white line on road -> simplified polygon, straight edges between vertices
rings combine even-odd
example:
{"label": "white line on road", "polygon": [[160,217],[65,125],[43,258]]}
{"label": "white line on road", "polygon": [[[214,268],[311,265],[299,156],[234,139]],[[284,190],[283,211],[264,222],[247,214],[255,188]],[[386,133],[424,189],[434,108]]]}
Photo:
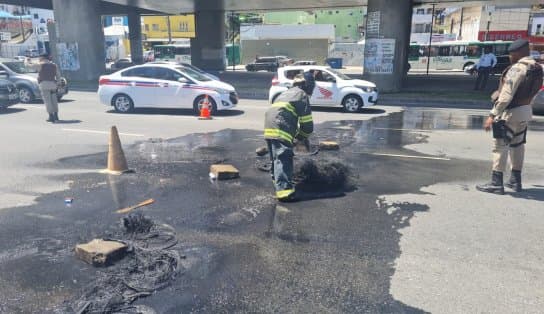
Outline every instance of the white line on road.
{"label": "white line on road", "polygon": [[395,157],[404,158],[420,159],[435,160],[449,161],[451,160],[450,158],[438,157],[420,156],[412,155],[392,154],[380,153],[360,152],[355,152],[355,153],[371,155],[376,156]]}
{"label": "white line on road", "polygon": [[394,128],[382,128],[376,127],[372,129],[379,130],[387,130],[403,132],[422,133],[434,133],[432,132],[439,133],[454,134],[459,134],[459,131],[450,130],[436,129],[429,130],[425,129],[414,129]]}
{"label": "white line on road", "polygon": [[[62,129],[63,131],[74,132],[86,133],[101,134],[110,134],[110,132],[106,131],[92,130],[82,129],[78,129],[64,128]],[[140,137],[144,137],[146,136],[142,134],[124,133],[119,133],[119,135],[127,136]]]}
{"label": "white line on road", "polygon": [[20,104],[16,106],[19,107],[26,108],[37,109],[41,109],[45,110],[45,107],[44,106],[34,105]]}

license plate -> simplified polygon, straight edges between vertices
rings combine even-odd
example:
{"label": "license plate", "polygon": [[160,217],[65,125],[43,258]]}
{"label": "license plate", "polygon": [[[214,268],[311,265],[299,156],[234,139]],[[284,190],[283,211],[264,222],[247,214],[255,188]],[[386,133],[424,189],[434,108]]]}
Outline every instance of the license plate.
{"label": "license plate", "polygon": [[17,99],[17,94],[10,94],[8,97],[9,100],[13,100]]}

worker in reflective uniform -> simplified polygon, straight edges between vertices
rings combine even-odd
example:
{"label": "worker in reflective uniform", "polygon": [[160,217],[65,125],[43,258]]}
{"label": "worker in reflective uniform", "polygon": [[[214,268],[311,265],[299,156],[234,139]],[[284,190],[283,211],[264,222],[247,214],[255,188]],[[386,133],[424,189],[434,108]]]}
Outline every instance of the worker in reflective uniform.
{"label": "worker in reflective uniform", "polygon": [[494,97],[494,105],[484,126],[487,131],[493,128],[494,138],[492,178],[490,183],[475,186],[479,191],[500,194],[504,194],[503,177],[509,155],[511,162],[511,178],[505,185],[517,192],[522,191],[521,175],[524,159],[526,137],[528,124],[532,117],[531,101],[542,86],[542,67],[530,57],[529,42],[523,38],[511,44],[508,50],[510,55],[512,66],[506,69],[502,76],[499,88]]}
{"label": "worker in reflective uniform", "polygon": [[296,201],[294,185],[292,181],[293,169],[293,141],[301,141],[309,148],[308,136],[313,132],[313,122],[309,99],[313,92],[315,86],[314,73],[306,72],[296,76],[293,83],[293,87],[282,93],[267,111],[265,117],[265,130],[264,134],[272,163],[271,172],[276,191],[276,196],[279,201]]}

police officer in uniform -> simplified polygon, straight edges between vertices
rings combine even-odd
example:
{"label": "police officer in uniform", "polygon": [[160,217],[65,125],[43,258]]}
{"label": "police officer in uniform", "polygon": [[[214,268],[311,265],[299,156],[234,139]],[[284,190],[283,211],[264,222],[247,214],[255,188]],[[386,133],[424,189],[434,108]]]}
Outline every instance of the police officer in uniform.
{"label": "police officer in uniform", "polygon": [[512,66],[506,69],[502,75],[499,89],[495,94],[496,101],[484,125],[485,130],[489,131],[493,127],[494,139],[492,178],[490,183],[476,186],[477,190],[490,193],[504,194],[503,177],[509,156],[512,166],[510,179],[505,185],[517,192],[522,190],[521,174],[524,160],[526,138],[528,123],[532,118],[532,112],[531,101],[542,84],[542,68],[530,57],[529,42],[523,38],[512,43],[508,50]]}
{"label": "police officer in uniform", "polygon": [[293,83],[293,87],[282,93],[267,111],[265,117],[265,129],[264,134],[272,163],[271,173],[274,183],[276,191],[276,196],[279,201],[287,202],[296,200],[294,183],[292,183],[293,167],[293,141],[300,141],[309,147],[308,141],[308,137],[313,131],[313,122],[309,99],[313,92],[315,85],[314,75],[310,71],[296,76]]}

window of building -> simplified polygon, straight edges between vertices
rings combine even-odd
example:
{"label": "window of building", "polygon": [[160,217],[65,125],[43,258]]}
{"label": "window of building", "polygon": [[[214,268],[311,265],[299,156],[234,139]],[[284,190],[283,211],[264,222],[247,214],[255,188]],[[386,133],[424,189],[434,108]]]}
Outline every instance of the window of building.
{"label": "window of building", "polygon": [[427,10],[427,14],[432,14],[433,9],[432,8],[428,8]]}
{"label": "window of building", "polygon": [[421,14],[425,14],[425,9],[417,9],[416,12],[416,14],[420,15]]}
{"label": "window of building", "polygon": [[144,30],[148,32],[149,30],[149,24],[145,24],[144,26]]}
{"label": "window of building", "polygon": [[155,31],[159,31],[159,25],[157,24],[152,24],[152,30]]}
{"label": "window of building", "polygon": [[187,22],[180,22],[179,25],[179,31],[182,32],[187,32],[189,31],[189,27]]}

